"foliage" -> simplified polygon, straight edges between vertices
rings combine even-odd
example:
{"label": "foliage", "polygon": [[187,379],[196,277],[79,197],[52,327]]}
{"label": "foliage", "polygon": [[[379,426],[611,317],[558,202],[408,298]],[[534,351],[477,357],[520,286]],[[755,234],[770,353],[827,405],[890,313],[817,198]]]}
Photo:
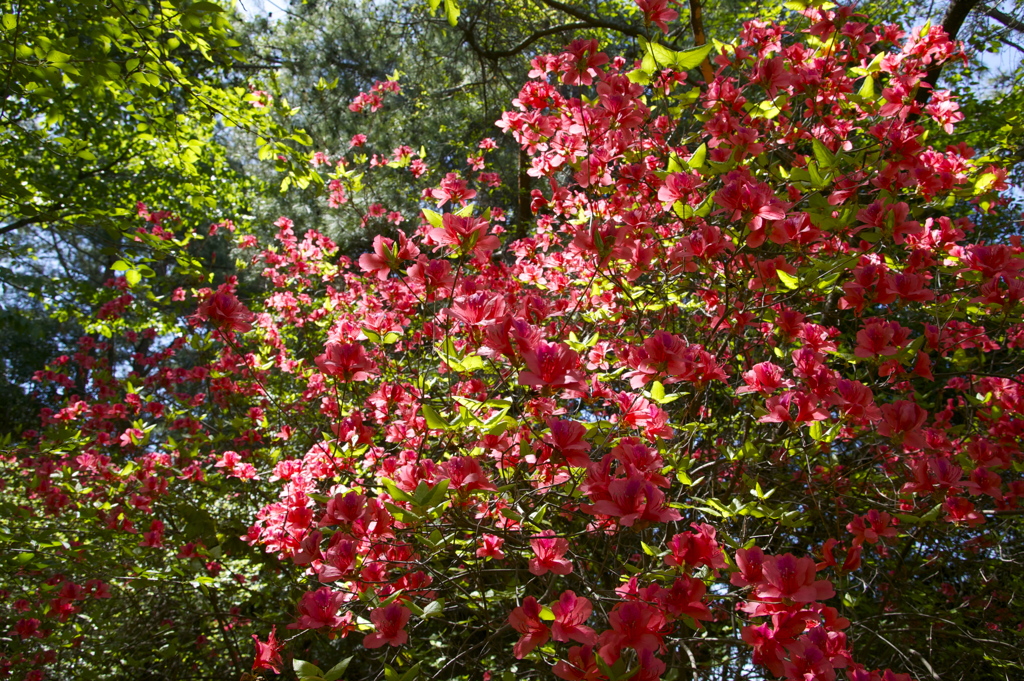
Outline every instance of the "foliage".
{"label": "foliage", "polygon": [[[203,182],[211,167],[201,147],[210,138],[215,115],[226,115],[229,122],[252,120],[240,92],[211,83],[207,73],[235,57],[223,7],[211,2],[98,2],[83,0],[64,3],[5,3],[2,25],[5,88],[0,116],[7,130],[0,145],[2,213],[6,232],[26,225],[90,221],[126,213],[115,193],[136,181],[155,198],[192,202],[196,206],[211,207],[216,191]],[[185,179],[175,193],[157,187],[169,174]]]}
{"label": "foliage", "polygon": [[[71,345],[82,330],[67,319],[68,302],[94,293],[111,274],[109,266],[133,253],[139,240],[153,262],[185,255],[185,243],[199,240],[164,226],[163,232],[138,234],[132,224],[140,202],[154,203],[191,226],[246,214],[260,183],[239,173],[221,140],[225,126],[238,126],[264,137],[264,153],[281,154],[280,166],[286,170],[304,135],[277,122],[287,105],[250,89],[235,68],[239,56],[225,9],[214,2],[76,1],[68,2],[7,2],[2,5],[0,52],[3,56],[0,151],[0,305],[0,338],[5,339],[4,401],[26,407],[33,403],[21,389],[45,361],[35,353],[45,344],[27,345],[20,339],[46,336],[51,356]],[[35,419],[39,404],[33,409],[13,409],[4,415],[1,432],[11,432]],[[305,162],[292,174],[295,181],[308,182]],[[142,270],[152,277],[167,266],[149,263]],[[187,255],[213,255],[216,248],[194,249]],[[47,319],[52,310],[65,317],[60,323]]]}
{"label": "foliage", "polygon": [[[35,678],[220,678],[245,671],[306,679],[585,679],[766,678],[885,681],[943,675],[996,680],[1019,673],[1021,517],[1024,252],[1013,227],[996,220],[1006,201],[1005,168],[965,146],[930,146],[962,118],[955,101],[939,91],[922,107],[915,88],[929,66],[959,56],[941,30],[873,26],[847,8],[802,8],[792,23],[747,22],[736,40],[684,50],[655,37],[676,10],[655,0],[640,4],[645,26],[636,61],[602,51],[594,39],[532,58],[529,79],[498,123],[530,160],[532,223],[512,223],[487,185],[494,142],[473,139],[479,168],[432,177],[417,170],[415,148],[368,156],[359,146],[312,159],[335,211],[384,181],[417,211],[390,220],[387,206],[357,216],[373,250],[349,259],[330,236],[280,217],[271,240],[219,224],[233,239],[239,264],[264,282],[244,289],[228,272],[215,284],[191,250],[197,225],[161,211],[140,210],[131,256],[111,262],[103,286],[69,296],[65,313],[85,330],[75,349],[36,374],[42,397],[55,403],[3,458],[4,669]],[[349,104],[369,118],[404,86],[376,77]],[[717,73],[706,85],[694,75],[707,57]],[[158,260],[170,242],[178,258]]]}

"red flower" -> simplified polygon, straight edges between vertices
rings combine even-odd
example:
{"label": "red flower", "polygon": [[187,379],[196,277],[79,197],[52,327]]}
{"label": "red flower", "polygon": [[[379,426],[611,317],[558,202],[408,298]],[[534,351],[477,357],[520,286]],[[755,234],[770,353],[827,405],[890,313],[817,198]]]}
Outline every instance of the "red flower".
{"label": "red flower", "polygon": [[663,523],[681,519],[679,512],[664,505],[665,499],[664,494],[652,483],[640,477],[623,478],[613,479],[607,486],[606,497],[598,500],[591,506],[580,506],[586,512],[616,517],[619,525],[629,527],[639,522]]}
{"label": "red flower", "polygon": [[744,171],[733,170],[724,176],[725,184],[714,196],[714,201],[723,208],[719,211],[729,214],[729,221],[746,220],[751,231],[746,240],[747,246],[753,248],[761,246],[767,237],[765,221],[785,219],[787,206],[777,198],[771,188],[766,184],[755,181]]}
{"label": "red flower", "polygon": [[322,558],[323,562],[317,570],[318,577],[322,583],[330,583],[347,577],[354,571],[360,550],[360,542],[349,535],[339,532],[332,535],[327,549],[324,553]]}
{"label": "red flower", "polygon": [[300,616],[297,622],[288,626],[292,629],[315,629],[323,627],[334,629],[344,626],[351,620],[351,612],[339,616],[338,611],[345,602],[343,593],[334,591],[328,587],[322,587],[314,592],[306,592],[298,605]]}
{"label": "red flower", "polygon": [[906,203],[902,202],[894,204],[884,204],[880,201],[876,201],[856,214],[856,218],[867,226],[874,227],[885,232],[891,229],[895,244],[904,244],[906,235],[919,234],[925,230],[919,222],[908,220],[910,209]]}
{"label": "red flower", "polygon": [[143,533],[143,538],[138,545],[144,547],[149,547],[158,548],[163,546],[163,540],[164,524],[159,520],[152,520],[149,531]]}
{"label": "red flower", "polygon": [[486,491],[497,491],[497,487],[490,481],[477,459],[470,457],[455,456],[440,467],[448,475],[452,489],[461,492],[468,492],[481,490]]}
{"label": "red flower", "polygon": [[870,544],[875,544],[883,537],[893,538],[897,536],[897,530],[894,526],[890,525],[891,517],[889,513],[881,512],[872,508],[866,515],[856,517],[846,527],[854,536],[852,543],[855,548],[861,545],[866,541]]}
{"label": "red flower", "polygon": [[524,599],[522,606],[515,608],[509,616],[509,624],[522,635],[520,639],[515,645],[513,651],[516,658],[521,659],[530,653],[534,648],[547,642],[550,637],[550,632],[547,626],[540,620],[541,607],[534,597],[530,596]]}
{"label": "red flower", "polygon": [[476,557],[481,558],[492,558],[500,560],[506,556],[502,550],[504,539],[491,534],[484,534],[481,538],[479,546],[476,551]]}
{"label": "red flower", "polygon": [[336,494],[328,501],[325,515],[320,520],[317,526],[322,527],[334,525],[351,525],[364,518],[371,511],[366,504],[367,500],[366,496],[350,490],[347,494]]}
{"label": "red flower", "polygon": [[630,601],[617,604],[613,609],[609,617],[611,628],[600,635],[600,654],[605,661],[618,659],[623,648],[632,648],[637,651],[654,651],[660,648],[666,631],[667,621],[663,612],[655,606],[639,601]]}
{"label": "red flower", "polygon": [[691,532],[674,535],[668,542],[668,547],[672,553],[664,558],[666,565],[673,566],[685,566],[691,568],[703,566],[709,566],[713,568],[726,568],[726,563],[719,545],[716,540],[716,530],[708,524],[690,524],[697,532]]}
{"label": "red flower", "polygon": [[373,243],[374,252],[361,255],[359,259],[359,266],[363,271],[374,275],[381,280],[386,280],[391,270],[397,269],[400,263],[405,260],[415,260],[419,253],[419,249],[407,238],[403,232],[399,231],[399,244],[396,248],[394,241],[380,235],[376,236]]}
{"label": "red flower", "polygon": [[627,364],[634,370],[626,374],[633,389],[645,385],[657,375],[667,375],[672,378],[668,383],[683,381],[700,384],[716,380],[726,381],[727,377],[725,371],[712,355],[699,344],[689,345],[679,337],[664,331],[656,331],[651,338],[646,339],[642,348],[633,349],[627,359]]}
{"label": "red flower", "polygon": [[550,430],[543,438],[570,466],[583,467],[589,466],[591,462],[588,453],[592,446],[585,440],[586,428],[579,422],[550,418],[545,420]]}
{"label": "red flower", "polygon": [[597,67],[606,63],[610,60],[605,53],[598,51],[598,41],[593,39],[589,40],[579,39],[573,41],[567,48],[567,52],[560,55],[561,59],[560,69],[565,73],[562,78],[565,85],[590,85],[598,74]]}
{"label": "red flower", "polygon": [[255,315],[250,311],[232,294],[223,292],[216,292],[208,297],[201,303],[195,316],[202,321],[209,321],[222,330],[240,332],[244,333],[250,331],[252,327],[250,323],[255,319]]}
{"label": "red flower", "polygon": [[858,344],[854,351],[855,356],[863,358],[870,358],[878,356],[889,356],[897,354],[899,350],[909,339],[910,330],[903,327],[896,322],[888,322],[875,318],[866,321],[862,330],[858,332],[856,336]]}
{"label": "red flower", "polygon": [[895,439],[900,440],[906,449],[922,449],[927,445],[921,429],[928,417],[928,412],[917,404],[907,400],[899,400],[890,404],[886,404],[881,407],[882,420],[877,426],[879,434]]}
{"label": "red flower", "polygon": [[568,650],[568,660],[560,660],[552,669],[554,675],[566,681],[599,681],[606,678],[597,665],[592,645],[586,646],[573,646]]}
{"label": "red flower", "polygon": [[864,418],[874,422],[881,418],[881,411],[875,404],[872,391],[862,383],[854,380],[840,379],[836,383],[835,392],[830,396],[830,401],[841,409],[845,415],[854,418]]}
{"label": "red flower", "polygon": [[646,23],[655,25],[664,33],[668,34],[668,27],[666,22],[675,20],[679,16],[677,11],[668,8],[667,0],[635,0],[637,4],[644,14]]}
{"label": "red flower", "polygon": [[559,575],[565,575],[573,572],[573,566],[571,561],[563,557],[568,549],[568,540],[561,538],[556,538],[553,530],[546,530],[530,540],[536,557],[530,560],[529,571],[533,574],[539,576],[545,574],[549,571]]}
{"label": "red flower", "polygon": [[457,202],[463,205],[476,196],[477,192],[468,188],[466,181],[453,172],[447,174],[440,184],[440,188],[431,191],[433,197],[439,199],[439,207],[444,205],[447,201]]}
{"label": "red flower", "polygon": [[347,344],[330,342],[326,345],[325,353],[316,357],[315,361],[317,365],[324,374],[337,378],[343,382],[367,380],[375,368],[374,363],[367,356],[364,348],[359,343]]}
{"label": "red flower", "polygon": [[579,363],[579,355],[564,343],[549,343],[541,341],[534,350],[524,352],[523,358],[527,368],[519,373],[518,383],[525,386],[580,389],[584,380],[583,374],[577,370]]}
{"label": "red flower", "polygon": [[763,394],[769,394],[782,387],[792,387],[794,382],[783,378],[783,369],[771,362],[763,362],[753,366],[751,370],[741,374],[747,386],[738,388],[735,393],[740,394],[752,392],[759,392]]}
{"label": "red flower", "polygon": [[449,314],[469,326],[489,326],[494,325],[505,316],[505,302],[503,296],[493,294],[487,291],[479,291],[467,296],[461,296],[456,299],[449,310]]}
{"label": "red flower", "polygon": [[253,671],[260,669],[269,669],[278,674],[282,673],[280,668],[283,663],[280,653],[283,646],[276,638],[276,627],[273,627],[266,643],[261,642],[257,634],[251,635],[255,642],[256,652],[252,668]]}
{"label": "red flower", "polygon": [[25,618],[20,620],[16,623],[12,632],[24,640],[33,637],[43,638],[47,635],[40,629],[41,621],[36,618]]}
{"label": "red flower", "polygon": [[706,594],[706,587],[703,581],[686,575],[684,575],[674,581],[671,589],[662,590],[659,595],[659,600],[673,617],[689,617],[697,622],[711,618],[711,614],[707,606],[703,603],[703,599]]}
{"label": "red flower", "polygon": [[501,242],[496,236],[487,234],[489,223],[485,220],[468,216],[459,216],[455,214],[449,213],[442,216],[442,228],[433,228],[428,231],[429,236],[439,244],[449,246],[454,250],[461,254],[473,253],[477,255],[484,255],[498,248]]}
{"label": "red flower", "polygon": [[[666,204],[666,210],[670,210],[673,203],[682,200],[692,205],[698,205],[702,196],[695,191],[704,184],[698,172],[685,173],[673,173],[666,176],[663,183],[658,192],[658,200]],[[640,3],[645,0],[636,0]],[[651,0],[652,3],[659,0]]]}
{"label": "red flower", "polygon": [[760,599],[775,601],[783,599],[803,603],[826,600],[834,595],[833,586],[826,580],[815,580],[816,564],[812,558],[800,558],[788,553],[777,557],[766,557],[762,569],[762,581],[756,586],[755,595]]}
{"label": "red flower", "polygon": [[411,611],[397,603],[392,603],[384,607],[375,609],[370,613],[370,619],[377,631],[367,635],[364,639],[363,644],[366,648],[373,649],[381,647],[386,643],[395,647],[400,646],[408,641],[408,632],[404,629],[411,616]]}
{"label": "red flower", "polygon": [[561,594],[558,602],[551,607],[555,618],[552,628],[552,635],[555,641],[567,642],[571,640],[588,645],[596,644],[596,635],[593,629],[583,625],[592,613],[592,605],[588,599],[576,596],[573,591],[566,591]]}
{"label": "red flower", "polygon": [[451,264],[446,260],[431,260],[421,255],[417,261],[406,270],[410,281],[422,287],[429,294],[441,289],[450,289],[454,283],[454,277],[451,272]]}
{"label": "red flower", "polygon": [[[766,414],[758,420],[762,423],[783,423],[793,421],[800,423],[823,420],[829,418],[828,412],[818,406],[818,400],[813,396],[801,391],[792,391],[770,397],[766,401]],[[792,416],[791,409],[792,405],[797,407],[797,414]]]}

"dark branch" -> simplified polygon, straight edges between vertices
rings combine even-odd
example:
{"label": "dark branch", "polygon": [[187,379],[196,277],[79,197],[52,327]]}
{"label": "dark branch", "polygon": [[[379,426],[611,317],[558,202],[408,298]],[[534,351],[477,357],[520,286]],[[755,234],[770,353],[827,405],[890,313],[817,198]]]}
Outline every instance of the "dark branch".
{"label": "dark branch", "polygon": [[493,50],[485,48],[479,45],[472,29],[467,27],[464,32],[467,42],[472,50],[481,57],[492,60],[505,58],[517,55],[539,39],[559,33],[581,29],[589,28],[590,24],[583,22],[577,22],[556,26],[536,32],[514,47],[503,50]]}
{"label": "dark branch", "polygon": [[566,4],[557,0],[540,0],[544,4],[586,23],[587,27],[610,29],[632,37],[645,37],[642,31],[628,25],[593,16],[581,10]]}
{"label": "dark branch", "polygon": [[1008,28],[1015,31],[1024,33],[1024,23],[1014,17],[1003,12],[997,8],[993,7],[984,7],[984,14],[990,18],[994,19]]}
{"label": "dark branch", "polygon": [[1001,37],[1000,41],[1018,50],[1019,52],[1024,53],[1024,47],[1012,41],[1005,37]]}
{"label": "dark branch", "polygon": [[0,227],[0,235],[6,234],[17,230],[32,224],[46,221],[44,216],[36,216],[30,217],[22,218],[6,225]]}

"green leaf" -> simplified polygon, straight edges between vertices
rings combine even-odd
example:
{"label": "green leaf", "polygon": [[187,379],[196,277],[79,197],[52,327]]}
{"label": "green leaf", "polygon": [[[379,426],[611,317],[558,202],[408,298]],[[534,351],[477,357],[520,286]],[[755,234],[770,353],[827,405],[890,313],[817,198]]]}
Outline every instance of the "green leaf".
{"label": "green leaf", "polygon": [[293,659],[293,669],[300,678],[312,677],[313,676],[322,677],[323,673],[321,669],[312,663],[298,659]]}
{"label": "green leaf", "polygon": [[522,515],[512,509],[505,507],[499,508],[499,512],[502,516],[514,521],[519,522],[523,520]]}
{"label": "green leaf", "polygon": [[425,497],[421,505],[427,508],[431,508],[440,504],[445,500],[450,483],[450,479],[444,478],[431,488],[429,492]]}
{"label": "green leaf", "polygon": [[451,428],[451,425],[444,419],[440,415],[433,407],[424,404],[420,407],[429,428],[447,430]]}
{"label": "green leaf", "polygon": [[651,76],[641,68],[632,71],[627,74],[627,78],[632,82],[642,85],[648,85],[651,81]]}
{"label": "green leaf", "polygon": [[457,0],[444,0],[444,7],[446,19],[451,26],[456,26],[460,13],[460,9],[456,1]]}
{"label": "green leaf", "polygon": [[792,290],[799,288],[799,278],[788,273],[781,269],[777,269],[776,273],[781,282],[789,289]]}
{"label": "green leaf", "polygon": [[432,617],[441,615],[445,605],[445,600],[441,598],[430,603],[424,608],[421,617],[425,619]]}
{"label": "green leaf", "polygon": [[188,11],[199,12],[220,13],[226,10],[218,4],[205,0],[200,0],[188,7]]}
{"label": "green leaf", "polygon": [[836,167],[836,157],[822,142],[817,139],[812,139],[812,146],[814,155],[820,167],[827,170]]}
{"label": "green leaf", "polygon": [[135,286],[141,281],[142,277],[141,273],[137,269],[132,269],[125,272],[125,276],[126,280],[130,286]]}
{"label": "green leaf", "polygon": [[642,62],[642,69],[648,73],[652,73],[661,69],[671,67],[676,63],[677,57],[676,52],[660,44],[651,42],[641,37],[639,41],[645,53]]}
{"label": "green leaf", "polygon": [[818,163],[814,161],[810,161],[807,165],[807,171],[810,177],[812,185],[815,189],[823,189],[828,183],[824,177],[821,174],[819,170]]}
{"label": "green leaf", "polygon": [[874,82],[874,78],[868,74],[865,78],[858,92],[858,95],[865,99],[873,99],[875,95]]}
{"label": "green leaf", "polygon": [[695,169],[703,167],[707,152],[707,144],[701,144],[693,153],[687,161],[688,166],[692,169]]}
{"label": "green leaf", "polygon": [[687,70],[695,67],[701,64],[705,59],[712,48],[712,45],[708,44],[680,52],[676,54],[675,65],[682,70]]}
{"label": "green leaf", "polygon": [[388,491],[389,495],[395,500],[403,502],[410,502],[414,500],[409,494],[402,490],[391,480],[384,478],[380,481]]}
{"label": "green leaf", "polygon": [[439,229],[443,227],[443,217],[441,214],[429,209],[423,209],[422,211],[425,217],[432,226]]}
{"label": "green leaf", "polygon": [[660,404],[663,403],[665,396],[665,390],[663,384],[659,381],[654,381],[650,386],[650,397]]}
{"label": "green leaf", "polygon": [[353,658],[352,656],[344,659],[332,667],[324,676],[324,681],[336,681],[342,677],[347,669]]}

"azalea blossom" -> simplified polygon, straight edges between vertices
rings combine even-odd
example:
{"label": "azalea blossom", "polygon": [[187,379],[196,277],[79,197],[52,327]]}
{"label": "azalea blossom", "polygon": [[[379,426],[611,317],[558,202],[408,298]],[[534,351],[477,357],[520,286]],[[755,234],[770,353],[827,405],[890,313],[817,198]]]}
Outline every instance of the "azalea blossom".
{"label": "azalea blossom", "polygon": [[545,574],[549,571],[559,575],[566,575],[573,571],[573,563],[564,557],[569,547],[568,541],[563,538],[557,538],[553,530],[546,530],[531,539],[530,544],[536,556],[529,561],[529,570],[532,574],[540,576]]}
{"label": "azalea blossom", "polygon": [[521,634],[521,637],[514,647],[513,652],[516,659],[522,659],[538,646],[547,642],[551,635],[550,628],[540,619],[541,607],[534,597],[528,596],[523,601],[522,605],[513,610],[508,619],[513,629]]}
{"label": "azalea blossom", "polygon": [[271,628],[271,631],[266,642],[262,642],[257,634],[252,635],[256,649],[256,654],[253,662],[252,671],[256,671],[262,669],[269,669],[280,675],[283,662],[280,653],[284,645],[278,641],[276,637],[276,626]]}
{"label": "azalea blossom", "polygon": [[396,602],[394,602],[386,606],[374,609],[370,614],[370,619],[376,629],[374,633],[369,634],[364,637],[363,644],[366,648],[375,649],[387,644],[393,647],[401,646],[408,641],[408,633],[405,628],[411,616],[412,611]]}
{"label": "azalea blossom", "polygon": [[343,382],[368,380],[375,369],[375,365],[367,355],[363,346],[357,343],[337,343],[331,342],[326,345],[325,352],[315,358],[316,364],[325,375],[333,377]]}
{"label": "azalea blossom", "polygon": [[216,292],[207,297],[200,305],[195,317],[202,321],[209,321],[222,330],[244,333],[252,329],[251,321],[255,320],[255,315],[250,311],[232,294],[224,292]]}

